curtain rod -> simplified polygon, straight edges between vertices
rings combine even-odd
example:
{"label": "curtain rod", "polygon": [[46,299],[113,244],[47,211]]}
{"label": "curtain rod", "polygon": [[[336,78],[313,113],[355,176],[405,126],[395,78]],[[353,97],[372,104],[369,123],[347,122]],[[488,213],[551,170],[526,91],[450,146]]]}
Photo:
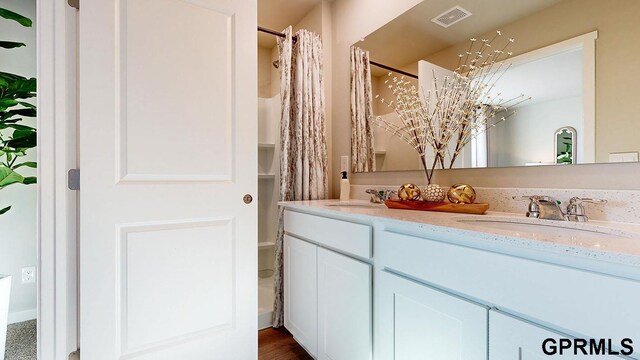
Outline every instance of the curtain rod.
{"label": "curtain rod", "polygon": [[279,32],[269,29],[259,26],[258,25],[257,29],[259,32],[263,32],[266,33],[280,37],[284,38],[287,36],[283,33]]}
{"label": "curtain rod", "polygon": [[370,60],[370,64],[387,70],[401,74],[418,80],[418,76],[389,66],[379,63]]}
{"label": "curtain rod", "polygon": [[[379,63],[370,60],[370,64],[378,67],[410,77],[418,80],[418,76],[398,69]],[[268,33],[269,34],[280,37],[285,38],[286,36],[285,34],[280,32],[265,28],[258,25],[257,30],[260,32]]]}

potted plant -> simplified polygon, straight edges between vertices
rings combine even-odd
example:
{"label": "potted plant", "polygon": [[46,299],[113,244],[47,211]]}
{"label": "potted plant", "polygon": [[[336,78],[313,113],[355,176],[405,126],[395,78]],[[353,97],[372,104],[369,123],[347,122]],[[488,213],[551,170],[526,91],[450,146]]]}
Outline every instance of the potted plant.
{"label": "potted plant", "polygon": [[[22,161],[23,157],[27,155],[27,151],[36,147],[37,134],[35,128],[24,124],[24,117],[36,117],[36,106],[26,100],[36,97],[36,79],[5,72],[0,69],[0,191],[13,184],[36,184],[36,177],[22,175],[19,170],[26,167],[35,168],[37,164],[31,161]],[[0,274],[0,358],[4,358],[7,325],[11,285],[11,276]],[[32,21],[21,15],[0,7],[0,17],[9,21],[14,21],[25,27],[32,27]],[[24,43],[5,40],[0,40],[0,49],[7,50],[23,47]],[[11,209],[11,205],[3,204],[0,196],[0,215],[4,214]]]}
{"label": "potted plant", "polygon": [[4,358],[7,326],[9,305],[10,298],[11,282],[11,276],[4,275],[0,274],[0,358]]}
{"label": "potted plant", "polygon": [[[36,183],[36,176],[25,176],[20,173],[20,169],[26,167],[34,168],[38,165],[32,161],[21,161],[28,151],[36,147],[37,133],[35,128],[24,124],[24,117],[36,117],[36,106],[25,100],[36,97],[36,79],[5,72],[0,69],[0,191],[13,184],[22,184],[26,185]],[[14,21],[25,27],[32,27],[32,21],[21,15],[0,7],[0,17],[10,21]],[[13,49],[25,46],[25,44],[19,42],[0,40],[0,49]],[[4,204],[0,200],[0,216],[10,210],[12,206]]]}

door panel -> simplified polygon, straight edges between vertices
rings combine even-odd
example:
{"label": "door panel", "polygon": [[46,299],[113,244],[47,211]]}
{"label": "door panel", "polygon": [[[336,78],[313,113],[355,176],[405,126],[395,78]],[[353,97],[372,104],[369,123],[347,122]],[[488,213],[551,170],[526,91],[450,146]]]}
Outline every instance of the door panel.
{"label": "door panel", "polygon": [[234,91],[234,67],[237,63],[235,47],[234,11],[220,6],[220,1],[146,0],[120,1],[116,22],[120,33],[116,49],[119,60],[116,70],[118,99],[119,155],[122,179],[136,181],[175,180],[195,181],[202,180],[232,180],[235,154],[232,150],[235,139],[233,99]]}
{"label": "door panel", "polygon": [[295,338],[311,355],[316,356],[317,352],[317,327],[318,323],[317,312],[317,247],[318,246],[285,234],[284,243],[284,296],[285,326]]}
{"label": "door panel", "polygon": [[379,278],[376,290],[378,321],[376,325],[376,349],[374,353],[376,360],[487,360],[487,308],[392,274],[383,271],[378,273]]}
{"label": "door panel", "polygon": [[256,203],[245,204],[242,199],[246,193],[257,194],[256,76],[256,0],[94,0],[84,3],[79,19],[80,139],[82,182],[80,209],[80,271],[81,345],[83,357],[94,360],[129,359],[249,359],[257,357],[257,218]]}
{"label": "door panel", "polygon": [[356,260],[322,248],[318,248],[318,360],[341,360],[370,359],[372,346],[372,333],[371,266]]}

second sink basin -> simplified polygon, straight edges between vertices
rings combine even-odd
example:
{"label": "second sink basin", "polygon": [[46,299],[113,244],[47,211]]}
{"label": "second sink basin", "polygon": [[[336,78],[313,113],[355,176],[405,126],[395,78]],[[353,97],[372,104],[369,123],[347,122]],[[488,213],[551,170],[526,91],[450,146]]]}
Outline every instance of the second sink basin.
{"label": "second sink basin", "polygon": [[509,231],[521,236],[536,238],[541,235],[546,236],[558,236],[569,237],[577,240],[586,238],[609,239],[616,239],[631,238],[638,235],[629,233],[625,231],[607,227],[585,223],[568,222],[522,218],[471,218],[456,218],[457,222],[470,225],[474,227]]}

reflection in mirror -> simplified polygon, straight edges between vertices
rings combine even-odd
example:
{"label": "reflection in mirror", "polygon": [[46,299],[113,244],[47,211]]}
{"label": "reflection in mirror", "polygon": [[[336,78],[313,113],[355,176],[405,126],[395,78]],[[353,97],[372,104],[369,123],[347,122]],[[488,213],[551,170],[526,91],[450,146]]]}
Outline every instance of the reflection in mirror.
{"label": "reflection in mirror", "polygon": [[555,131],[554,136],[554,147],[556,155],[556,164],[575,164],[575,160],[576,152],[575,147],[577,136],[577,132],[575,128],[571,127],[564,127]]}
{"label": "reflection in mirror", "polygon": [[[445,73],[455,70],[459,60],[458,55],[468,52],[469,39],[487,40],[499,29],[506,37],[515,39],[509,61],[512,65],[496,84],[493,93],[505,98],[524,94],[532,99],[518,105],[515,115],[501,122],[502,113],[486,120],[486,131],[479,131],[465,147],[452,166],[458,168],[573,164],[636,161],[638,156],[620,156],[616,154],[636,154],[640,148],[640,102],[636,101],[639,91],[632,70],[640,52],[640,43],[631,39],[640,29],[640,2],[633,0],[542,0],[516,1],[504,0],[476,1],[426,0],[353,45],[369,52],[370,61],[418,75],[418,80],[404,75],[404,80],[410,82],[422,91],[436,80],[442,82]],[[372,143],[376,171],[417,170],[422,168],[421,160],[413,147],[381,128],[374,128]],[[389,80],[402,75],[371,65],[372,113],[387,122],[402,124],[394,109],[375,99],[394,99]],[[451,9],[462,15],[456,22],[443,26],[429,19],[447,19],[446,13]],[[559,129],[566,129],[561,135],[555,132]],[[441,69],[441,75],[432,69]]]}

